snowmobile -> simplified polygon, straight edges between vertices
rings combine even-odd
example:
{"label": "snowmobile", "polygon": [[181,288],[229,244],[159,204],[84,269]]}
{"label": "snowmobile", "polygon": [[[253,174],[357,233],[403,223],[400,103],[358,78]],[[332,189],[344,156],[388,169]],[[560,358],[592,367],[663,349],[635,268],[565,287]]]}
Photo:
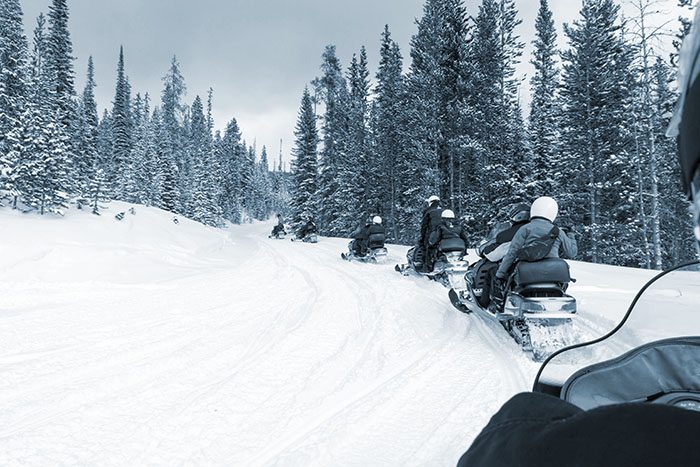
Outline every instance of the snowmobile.
{"label": "snowmobile", "polygon": [[638,403],[663,404],[700,412],[700,315],[697,308],[700,303],[700,263],[691,263],[659,274],[642,288],[619,323],[605,335],[594,340],[569,346],[554,353],[543,362],[535,379],[533,391],[553,395],[587,410],[606,405],[634,402]]}
{"label": "snowmobile", "polygon": [[341,258],[350,262],[355,261],[369,263],[382,264],[386,262],[388,251],[383,245],[371,245],[370,243],[368,250],[365,255],[361,256],[356,254],[354,247],[354,241],[351,241],[348,246],[348,253],[341,253]]}
{"label": "snowmobile", "polygon": [[450,300],[457,310],[467,313],[473,312],[485,318],[499,322],[521,347],[525,352],[530,353],[535,361],[541,361],[553,352],[572,343],[575,336],[575,323],[577,308],[576,299],[566,293],[569,284],[572,280],[567,262],[558,258],[548,258],[537,262],[519,262],[506,285],[506,295],[503,312],[494,313],[489,310],[490,292],[489,281],[499,264],[482,260],[470,267],[463,286],[452,287],[449,293]]}
{"label": "snowmobile", "polygon": [[425,276],[442,284],[446,287],[453,288],[462,289],[466,288],[464,277],[468,270],[469,264],[464,258],[466,251],[464,243],[461,239],[450,239],[442,241],[438,248],[438,257],[431,272],[424,271],[423,247],[417,246],[410,249],[407,253],[407,263],[402,265],[396,265],[395,270],[406,276],[412,271],[418,274]]}
{"label": "snowmobile", "polygon": [[282,231],[279,231],[274,234],[270,234],[268,237],[268,238],[275,239],[285,239],[287,236],[287,232],[284,230],[280,230]]}
{"label": "snowmobile", "polygon": [[301,238],[296,235],[290,240],[294,242],[300,241],[306,243],[318,243],[318,235],[315,233],[310,233]]}

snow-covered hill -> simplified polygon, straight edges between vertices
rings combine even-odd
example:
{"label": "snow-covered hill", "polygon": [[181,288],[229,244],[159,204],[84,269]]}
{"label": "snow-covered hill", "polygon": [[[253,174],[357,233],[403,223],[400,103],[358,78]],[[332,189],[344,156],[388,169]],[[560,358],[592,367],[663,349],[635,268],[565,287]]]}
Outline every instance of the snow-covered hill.
{"label": "snow-covered hill", "polygon": [[[498,327],[453,310],[443,287],[424,279],[400,276],[392,267],[404,258],[406,247],[390,247],[390,261],[384,266],[350,264],[339,259],[347,241],[323,238],[317,246],[267,239],[271,224],[238,225],[226,230],[214,230],[154,209],[113,203],[109,214],[99,217],[71,210],[65,219],[40,218],[0,208],[0,465],[183,465],[453,465],[497,408],[514,393],[529,389],[537,368]],[[610,327],[651,272],[573,263],[573,274],[579,281],[570,291],[579,301],[582,315],[600,330]],[[120,210],[128,213],[121,222],[112,217]]]}

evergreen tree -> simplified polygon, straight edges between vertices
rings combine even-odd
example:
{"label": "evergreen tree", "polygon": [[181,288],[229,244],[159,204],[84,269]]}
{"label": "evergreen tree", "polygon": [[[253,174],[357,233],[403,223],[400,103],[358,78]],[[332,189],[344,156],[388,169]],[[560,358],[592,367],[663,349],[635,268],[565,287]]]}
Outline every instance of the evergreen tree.
{"label": "evergreen tree", "polygon": [[373,162],[370,166],[373,177],[368,182],[370,192],[370,207],[374,212],[383,213],[386,220],[387,229],[395,239],[399,239],[399,226],[397,222],[397,210],[401,183],[398,179],[397,166],[397,154],[401,145],[401,133],[398,127],[399,117],[401,110],[401,98],[404,92],[404,81],[402,73],[403,66],[401,53],[398,44],[392,40],[388,25],[386,25],[382,36],[379,69],[376,76],[377,84],[375,91],[376,95],[372,121],[373,143]]}
{"label": "evergreen tree", "polygon": [[548,0],[540,0],[540,6],[536,22],[536,36],[533,43],[535,51],[531,62],[535,69],[535,73],[531,79],[532,97],[529,121],[529,136],[532,152],[531,172],[527,178],[528,194],[532,197],[550,194],[554,192],[552,181],[555,177],[558,169],[558,120],[559,111],[557,103],[558,73],[556,62],[557,51],[556,44],[557,36],[552,12],[549,6]]}
{"label": "evergreen tree", "polygon": [[340,190],[339,182],[347,183],[346,159],[347,155],[349,95],[346,81],[342,72],[340,62],[336,55],[336,46],[328,45],[323,53],[321,69],[323,74],[317,81],[317,91],[322,96],[325,109],[322,128],[323,132],[323,146],[319,160],[319,173],[317,198],[319,202],[317,208],[319,229],[323,234],[337,236],[347,233],[349,227],[344,216],[348,201],[342,197],[348,194],[347,189]]}
{"label": "evergreen tree", "polygon": [[218,163],[213,156],[211,135],[203,109],[201,99],[197,96],[191,108],[190,141],[190,159],[192,163],[192,190],[190,212],[194,220],[213,226],[218,226],[221,221],[221,208],[219,204],[219,191],[220,175]]}
{"label": "evergreen tree", "polygon": [[60,144],[65,155],[63,159],[68,179],[67,191],[74,192],[78,190],[75,181],[75,160],[77,151],[75,134],[79,132],[79,122],[77,116],[76,94],[74,84],[73,51],[68,24],[69,14],[67,0],[52,0],[48,15],[48,34],[46,40],[46,48],[45,65],[50,84],[48,97],[51,101],[57,124],[61,126],[55,130],[62,135],[59,139],[68,138],[65,142]]}
{"label": "evergreen tree", "polygon": [[295,130],[295,145],[292,152],[294,159],[292,165],[292,180],[291,199],[292,219],[293,223],[300,223],[304,218],[315,215],[316,208],[315,197],[317,190],[317,163],[319,138],[317,129],[316,116],[314,112],[313,103],[308,88],[305,88],[302,99]]}
{"label": "evergreen tree", "polygon": [[173,146],[171,122],[161,112],[155,111],[153,117],[158,145],[157,149],[158,167],[158,171],[156,175],[157,185],[159,191],[158,202],[157,206],[167,211],[174,212],[178,212],[180,205],[180,193],[178,187],[178,169]]}
{"label": "evergreen tree", "polygon": [[186,87],[177,58],[173,56],[168,73],[163,77],[164,87],[162,94],[162,101],[161,114],[164,133],[160,136],[166,139],[161,141],[161,150],[165,153],[164,157],[176,163],[176,169],[172,174],[176,176],[178,197],[172,209],[174,212],[185,213],[187,210],[189,194],[189,181],[191,174],[190,163],[185,146],[186,124],[186,112],[182,100],[186,92]]}
{"label": "evergreen tree", "polygon": [[627,265],[641,264],[640,246],[644,244],[635,213],[635,164],[631,157],[631,136],[627,126],[631,95],[630,83],[632,48],[624,42],[618,22],[619,7],[611,0],[584,0],[581,12],[581,18],[565,29],[571,48],[563,53],[563,152],[567,157],[563,161],[564,175],[567,185],[561,187],[560,199],[566,213],[562,222],[587,226],[586,234],[579,244],[579,249],[587,260]]}
{"label": "evergreen tree", "polygon": [[130,157],[133,146],[133,128],[131,102],[131,88],[125,73],[123,47],[120,47],[115,94],[111,116],[111,127],[113,140],[110,167],[111,171],[110,181],[116,188],[115,195],[129,199],[126,185],[128,181],[123,175],[130,173]]}
{"label": "evergreen tree", "polygon": [[[99,131],[99,119],[97,111],[97,104],[94,93],[96,85],[94,77],[94,66],[92,57],[89,56],[86,82],[79,105],[78,119],[79,131],[77,135],[76,169],[77,183],[79,194],[86,195],[93,192],[91,178],[97,176],[97,162]],[[107,186],[103,182],[102,187]]]}
{"label": "evergreen tree", "polygon": [[251,202],[250,207],[250,213],[256,220],[264,220],[268,219],[271,213],[271,195],[272,193],[269,175],[269,162],[267,156],[267,151],[265,146],[263,146],[259,163],[255,167],[251,188],[250,195]]}
{"label": "evergreen tree", "polygon": [[19,0],[4,0],[0,5],[0,172],[9,169],[9,160],[6,156],[15,141],[10,141],[12,133],[19,130],[20,120],[25,108],[28,91],[27,61],[28,47],[22,24],[22,11]]}
{"label": "evergreen tree", "polygon": [[233,223],[241,223],[242,204],[241,200],[243,196],[242,187],[242,165],[246,155],[246,149],[241,140],[241,134],[236,120],[232,119],[227,125],[219,146],[219,156],[222,173],[221,200],[220,204],[222,207],[223,217]]}

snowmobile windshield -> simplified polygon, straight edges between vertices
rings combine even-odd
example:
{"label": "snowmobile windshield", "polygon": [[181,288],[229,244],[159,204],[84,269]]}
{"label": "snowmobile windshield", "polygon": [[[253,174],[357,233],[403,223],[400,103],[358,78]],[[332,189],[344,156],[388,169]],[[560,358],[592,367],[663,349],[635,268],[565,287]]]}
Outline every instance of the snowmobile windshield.
{"label": "snowmobile windshield", "polygon": [[700,263],[693,263],[659,274],[642,288],[617,326],[605,335],[589,342],[569,346],[551,355],[540,368],[533,390],[559,396],[585,409],[616,403],[644,401],[686,392],[697,393],[700,402]]}

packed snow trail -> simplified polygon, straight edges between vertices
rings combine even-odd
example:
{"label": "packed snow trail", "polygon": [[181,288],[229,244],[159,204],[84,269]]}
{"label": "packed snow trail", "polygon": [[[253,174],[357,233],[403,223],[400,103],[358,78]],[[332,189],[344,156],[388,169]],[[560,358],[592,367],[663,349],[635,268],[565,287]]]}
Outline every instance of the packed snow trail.
{"label": "packed snow trail", "polygon": [[[165,212],[136,206],[137,212],[121,222],[77,212],[64,219],[41,219],[0,209],[0,446],[0,465],[90,464],[111,465],[217,464],[231,465],[453,465],[497,408],[513,394],[529,388],[536,368],[497,326],[459,313],[451,307],[444,288],[422,278],[397,275],[392,266],[401,261],[407,248],[390,246],[387,265],[354,264],[339,259],[348,241],[323,238],[315,245],[266,238],[272,225],[254,224],[221,231],[183,220],[176,226]],[[116,202],[112,209],[129,207]]]}

